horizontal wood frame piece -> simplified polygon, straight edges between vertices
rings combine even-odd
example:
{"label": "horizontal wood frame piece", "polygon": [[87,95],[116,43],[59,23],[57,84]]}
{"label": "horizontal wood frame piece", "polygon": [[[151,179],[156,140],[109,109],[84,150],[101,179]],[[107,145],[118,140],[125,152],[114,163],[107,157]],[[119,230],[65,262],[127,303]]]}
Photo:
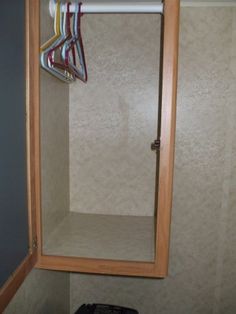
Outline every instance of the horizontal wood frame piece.
{"label": "horizontal wood frame piece", "polygon": [[155,264],[151,262],[140,262],[120,261],[101,259],[85,258],[54,256],[50,256],[42,255],[37,266],[40,268],[47,269],[59,270],[84,273],[102,274],[113,275],[135,276],[150,277],[155,277]]}
{"label": "horizontal wood frame piece", "polygon": [[[34,121],[36,123],[35,142],[35,154],[38,158],[37,165],[36,187],[37,201],[36,205],[37,213],[37,228],[39,255],[36,267],[46,269],[76,272],[115,275],[134,276],[160,278],[166,277],[168,269],[170,229],[172,198],[173,175],[174,155],[176,107],[177,71],[178,49],[179,15],[179,0],[164,0],[163,37],[163,52],[162,71],[163,73],[161,87],[162,99],[161,104],[161,138],[160,163],[158,188],[157,217],[156,252],[155,262],[142,262],[120,261],[104,259],[56,256],[44,255],[42,249],[42,224],[40,202],[40,144],[39,107],[36,111]],[[32,0],[38,12],[38,17],[35,18],[36,23],[33,28],[38,27],[39,20],[39,0]],[[36,30],[34,41],[34,45],[39,45],[39,34]],[[35,57],[34,62],[39,67],[38,57]],[[39,100],[39,91],[35,90],[36,94]],[[38,101],[36,106],[40,107]]]}

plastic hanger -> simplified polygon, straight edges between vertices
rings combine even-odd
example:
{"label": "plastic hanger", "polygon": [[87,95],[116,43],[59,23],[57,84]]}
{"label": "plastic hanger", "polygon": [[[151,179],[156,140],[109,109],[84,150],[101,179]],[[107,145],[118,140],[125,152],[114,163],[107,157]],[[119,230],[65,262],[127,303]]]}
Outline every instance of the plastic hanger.
{"label": "plastic hanger", "polygon": [[[72,35],[70,25],[70,15],[71,17],[70,11],[70,7],[71,3],[67,3],[67,10],[65,15],[64,16],[64,21],[62,31],[63,36],[61,41],[55,46],[51,48],[48,54],[48,60],[49,66],[54,68],[55,67],[64,70],[70,71],[68,64],[65,63],[61,58],[61,50],[66,43],[71,39]],[[75,50],[73,46],[71,49],[73,54],[73,59],[75,63]],[[56,56],[55,58],[56,53],[57,53],[59,57],[59,61],[56,61]],[[62,61],[64,62],[59,62]]]}
{"label": "plastic hanger", "polygon": [[51,72],[54,72],[56,76],[60,75],[61,79],[68,83],[75,81],[76,78],[74,74],[64,62],[62,62],[61,55],[61,49],[65,43],[65,42],[71,38],[70,23],[70,7],[71,3],[67,3],[67,9],[63,16],[62,8],[63,8],[61,3],[60,9],[61,13],[61,24],[60,22],[61,30],[61,36],[59,40],[53,45],[51,46],[47,52],[47,62]]}
{"label": "plastic hanger", "polygon": [[61,31],[61,27],[62,19],[60,9],[60,1],[58,0],[56,4],[56,8],[54,22],[54,29],[55,35],[51,38],[44,44],[42,45],[40,49],[41,53],[41,63],[42,67],[46,70],[48,70],[47,57],[47,53],[49,48],[50,48],[57,43],[57,42],[61,37],[62,36]]}
{"label": "plastic hanger", "polygon": [[[65,64],[69,66],[70,69],[74,72],[76,77],[85,82],[87,81],[87,72],[85,58],[82,40],[80,24],[81,20],[80,20],[82,15],[81,13],[81,9],[82,3],[80,3],[75,6],[75,12],[73,20],[73,31],[72,38],[64,44],[61,54],[62,54],[62,59],[64,60]],[[79,58],[79,63],[80,67],[76,66],[76,62],[74,58],[74,53],[71,57],[70,55],[70,51],[71,53],[73,47],[75,47]],[[72,58],[73,62],[70,62]]]}
{"label": "plastic hanger", "polygon": [[61,35],[60,28],[60,21],[61,17],[60,8],[60,1],[58,0],[56,4],[55,10],[54,27],[54,31],[55,33],[53,37],[51,38],[40,47],[40,52],[42,52],[52,45]]}
{"label": "plastic hanger", "polygon": [[[68,67],[63,64],[62,63],[60,68],[54,64],[53,60],[55,56],[55,51],[62,46],[69,37],[66,31],[66,23],[68,18],[67,11],[63,16],[62,7],[63,5],[58,2],[56,7],[55,18],[54,29],[56,33],[54,36],[41,47],[41,64],[44,69],[61,80],[68,83],[75,81],[75,77],[74,73],[70,71]],[[68,4],[68,8],[69,6],[71,4]]]}

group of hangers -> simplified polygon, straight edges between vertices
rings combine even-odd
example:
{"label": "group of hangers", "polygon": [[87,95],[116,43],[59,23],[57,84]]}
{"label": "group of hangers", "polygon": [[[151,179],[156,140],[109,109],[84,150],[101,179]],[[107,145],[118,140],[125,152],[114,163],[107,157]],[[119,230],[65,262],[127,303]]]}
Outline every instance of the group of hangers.
{"label": "group of hangers", "polygon": [[72,15],[70,11],[70,2],[66,3],[66,12],[63,12],[63,4],[58,0],[56,6],[54,21],[54,36],[41,46],[41,67],[59,79],[67,83],[74,82],[77,78],[85,82],[87,81],[87,72],[82,40],[80,26],[80,22],[82,14],[81,11],[81,7],[82,3],[75,4],[75,11]]}

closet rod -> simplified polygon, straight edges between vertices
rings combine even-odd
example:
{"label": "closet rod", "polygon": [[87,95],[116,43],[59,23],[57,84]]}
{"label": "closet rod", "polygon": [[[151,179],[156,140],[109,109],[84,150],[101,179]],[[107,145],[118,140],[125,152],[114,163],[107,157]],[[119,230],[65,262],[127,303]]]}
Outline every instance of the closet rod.
{"label": "closet rod", "polygon": [[[162,14],[163,12],[163,3],[159,2],[140,2],[136,1],[124,2],[88,2],[84,3],[81,1],[82,2],[81,11],[83,13],[158,13]],[[50,0],[49,5],[49,10],[52,17],[54,17],[55,11],[55,7],[56,1],[54,0]],[[71,13],[75,11],[75,4],[72,2],[70,9]],[[66,6],[64,3],[62,11],[66,11]]]}

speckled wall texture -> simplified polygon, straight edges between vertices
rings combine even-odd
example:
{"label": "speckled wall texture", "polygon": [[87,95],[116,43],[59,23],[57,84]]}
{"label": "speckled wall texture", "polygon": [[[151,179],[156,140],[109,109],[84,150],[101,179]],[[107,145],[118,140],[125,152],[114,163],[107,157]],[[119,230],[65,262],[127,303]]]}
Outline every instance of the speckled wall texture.
{"label": "speckled wall texture", "polygon": [[160,15],[140,15],[130,14],[86,15],[82,18],[83,36],[87,62],[89,79],[86,85],[79,81],[70,85],[70,210],[83,213],[150,216],[154,215],[155,178],[156,154],[150,148],[151,143],[156,137],[158,101],[158,84]]}
{"label": "speckled wall texture", "polygon": [[4,312],[4,314],[65,314],[69,313],[69,275],[66,273],[41,270],[33,270],[28,276]]}
{"label": "speckled wall texture", "polygon": [[[94,302],[113,303],[137,308],[140,314],[231,314],[236,313],[236,192],[236,60],[236,8],[184,8],[181,13],[180,62],[178,98],[176,151],[173,212],[169,276],[164,280],[156,280],[71,274],[71,305],[72,313],[82,302]],[[97,19],[98,27],[106,21]],[[108,93],[105,87],[101,95]],[[128,25],[122,25],[128,31]]]}
{"label": "speckled wall texture", "polygon": [[[42,183],[42,210],[43,232],[43,239],[47,239],[47,235],[51,232],[57,223],[61,221],[69,210],[69,123],[69,107],[68,103],[69,97],[69,88],[67,84],[63,84],[57,79],[45,71],[41,69],[40,103],[41,119],[41,143]],[[43,43],[53,35],[53,20],[48,13],[48,0],[41,0],[41,42]]]}

